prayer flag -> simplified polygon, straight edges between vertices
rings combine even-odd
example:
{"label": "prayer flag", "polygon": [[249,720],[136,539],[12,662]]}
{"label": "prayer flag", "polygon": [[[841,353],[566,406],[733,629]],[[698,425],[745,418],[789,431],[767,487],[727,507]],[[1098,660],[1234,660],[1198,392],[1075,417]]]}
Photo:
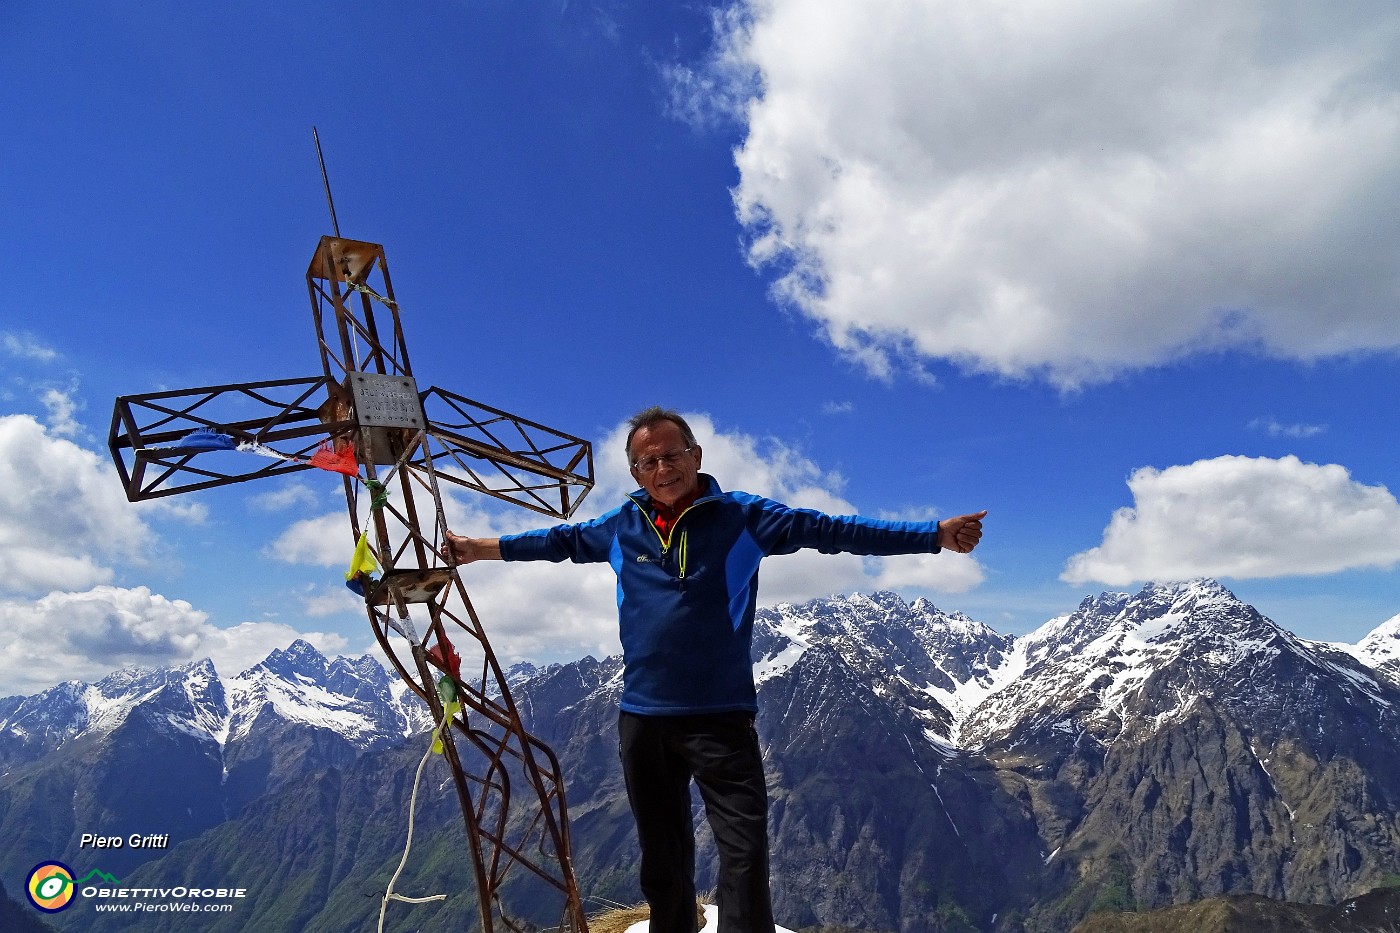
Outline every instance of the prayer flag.
{"label": "prayer flag", "polygon": [[362,532],[357,544],[348,570],[345,576],[346,580],[351,581],[359,574],[370,574],[380,568],[367,540],[367,532]]}

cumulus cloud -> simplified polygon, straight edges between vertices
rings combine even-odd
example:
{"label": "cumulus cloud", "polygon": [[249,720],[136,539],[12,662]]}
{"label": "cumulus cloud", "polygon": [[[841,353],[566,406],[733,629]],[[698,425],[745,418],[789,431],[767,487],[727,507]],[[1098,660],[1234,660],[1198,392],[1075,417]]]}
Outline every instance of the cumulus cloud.
{"label": "cumulus cloud", "polygon": [[710,61],[672,73],[678,113],[702,112],[704,100],[747,121],[733,194],[738,217],[750,234],[750,261],[777,270],[776,292],[811,318],[833,345],[881,376],[935,358],[1006,376],[1041,376],[1070,387],[1207,349],[1236,346],[1298,360],[1400,345],[1400,319],[1392,313],[1400,276],[1392,259],[1400,246],[1400,89],[1400,49],[1389,38],[1400,24],[1400,7],[1375,0],[1339,7],[1225,0],[1130,5],[1106,0],[958,3],[948,0],[738,0],[716,19],[718,35]]}
{"label": "cumulus cloud", "polygon": [[56,435],[72,437],[82,432],[82,426],[74,416],[83,407],[80,401],[74,398],[73,389],[65,390],[54,388],[47,388],[41,395],[41,400],[48,412],[48,423],[50,431]]}
{"label": "cumulus cloud", "polygon": [[344,511],[335,511],[295,522],[270,543],[266,549],[267,555],[287,563],[329,567],[344,564],[348,566],[354,541],[349,539],[349,525]]}
{"label": "cumulus cloud", "polygon": [[102,585],[83,592],[53,592],[36,601],[0,600],[0,695],[30,694],[70,679],[95,680],[126,664],[151,667],[181,664],[210,656],[221,674],[229,677],[259,662],[274,648],[283,648],[300,636],[330,654],[344,647],[346,641],[336,634],[298,632],[282,624],[249,622],[224,630],[207,623],[207,615],[186,601],[168,598],[141,587],[128,589]]}
{"label": "cumulus cloud", "polygon": [[7,553],[6,572],[0,579],[0,593],[41,593],[53,589],[80,589],[113,579],[112,563],[137,560],[155,539],[152,531],[126,499],[109,465],[101,463],[97,455],[65,439],[56,437],[29,415],[0,415],[0,486],[0,549]]}
{"label": "cumulus cloud", "polygon": [[1076,584],[1094,581],[1118,587],[1149,579],[1167,580],[1208,576],[1240,579],[1325,574],[1353,568],[1388,568],[1400,563],[1400,504],[1385,487],[1360,484],[1340,465],[1306,463],[1293,456],[1276,459],[1226,456],[1162,470],[1146,467],[1135,470],[1128,482],[1135,504],[1114,513],[1099,546],[1070,557],[1061,579]]}

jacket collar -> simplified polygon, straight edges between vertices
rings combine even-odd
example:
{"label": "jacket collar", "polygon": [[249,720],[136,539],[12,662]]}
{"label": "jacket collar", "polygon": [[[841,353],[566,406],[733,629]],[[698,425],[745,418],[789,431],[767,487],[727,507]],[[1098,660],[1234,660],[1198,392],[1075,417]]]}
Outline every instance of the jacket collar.
{"label": "jacket collar", "polygon": [[[707,473],[698,474],[703,491],[694,504],[699,503],[718,496],[722,494],[722,490],[716,480]],[[642,488],[638,488],[627,496],[645,511],[649,512],[654,507],[650,495]]]}

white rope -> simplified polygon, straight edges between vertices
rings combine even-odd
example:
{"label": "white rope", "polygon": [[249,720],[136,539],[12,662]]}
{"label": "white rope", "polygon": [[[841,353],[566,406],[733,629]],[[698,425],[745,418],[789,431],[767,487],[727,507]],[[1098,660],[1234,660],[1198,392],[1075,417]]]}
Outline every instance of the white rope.
{"label": "white rope", "polygon": [[444,703],[444,718],[435,728],[433,734],[434,740],[420,762],[415,777],[410,802],[407,839],[401,860],[387,887],[381,903],[378,927],[379,933],[383,933],[386,910],[390,900],[413,904],[419,904],[446,900],[447,895],[441,894],[417,898],[401,895],[394,892],[393,888],[404,869],[409,856],[413,838],[413,829],[416,800],[423,771],[443,730],[451,721],[453,714],[451,703]]}

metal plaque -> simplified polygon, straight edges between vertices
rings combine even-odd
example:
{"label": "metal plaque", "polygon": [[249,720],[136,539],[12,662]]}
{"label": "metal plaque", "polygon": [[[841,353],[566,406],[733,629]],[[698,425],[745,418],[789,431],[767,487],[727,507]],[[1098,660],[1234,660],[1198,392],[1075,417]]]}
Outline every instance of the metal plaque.
{"label": "metal plaque", "polygon": [[357,421],[361,427],[386,427],[420,429],[425,427],[423,408],[414,378],[410,376],[352,372],[347,377],[347,387],[352,393]]}

